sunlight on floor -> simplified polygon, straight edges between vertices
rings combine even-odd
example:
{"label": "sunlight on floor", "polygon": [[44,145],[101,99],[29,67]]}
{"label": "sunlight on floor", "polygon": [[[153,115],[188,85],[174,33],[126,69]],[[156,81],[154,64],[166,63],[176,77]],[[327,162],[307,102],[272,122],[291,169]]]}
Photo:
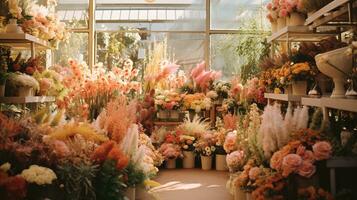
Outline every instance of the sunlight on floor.
{"label": "sunlight on floor", "polygon": [[183,183],[176,181],[172,181],[174,182],[169,182],[158,187],[153,188],[150,192],[159,192],[166,191],[183,190],[187,190],[194,189],[198,188],[202,186],[202,184],[196,183]]}

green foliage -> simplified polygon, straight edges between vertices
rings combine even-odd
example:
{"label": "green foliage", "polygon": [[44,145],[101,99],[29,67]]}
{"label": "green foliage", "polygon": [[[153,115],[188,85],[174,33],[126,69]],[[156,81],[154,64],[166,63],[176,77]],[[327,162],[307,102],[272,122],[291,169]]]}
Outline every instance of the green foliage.
{"label": "green foliage", "polygon": [[97,196],[97,199],[104,200],[124,200],[124,192],[126,188],[126,186],[123,181],[123,172],[117,170],[116,167],[116,162],[112,160],[108,160],[104,162],[100,168],[95,181],[95,188]]}
{"label": "green foliage", "polygon": [[320,130],[320,129],[322,126],[323,113],[321,108],[317,108],[319,109],[316,109],[312,116],[312,118],[311,122],[309,126],[309,128],[316,131]]}
{"label": "green foliage", "polygon": [[129,163],[129,164],[125,170],[125,174],[127,175],[127,186],[129,187],[133,187],[140,184],[144,181],[146,177],[143,171],[136,169],[135,165],[133,163]]}
{"label": "green foliage", "polygon": [[98,170],[98,166],[94,165],[89,165],[84,163],[74,164],[66,163],[58,167],[57,173],[59,180],[64,186],[65,195],[65,199],[70,200],[87,200],[96,199],[95,190],[93,186],[93,181],[95,177]]}

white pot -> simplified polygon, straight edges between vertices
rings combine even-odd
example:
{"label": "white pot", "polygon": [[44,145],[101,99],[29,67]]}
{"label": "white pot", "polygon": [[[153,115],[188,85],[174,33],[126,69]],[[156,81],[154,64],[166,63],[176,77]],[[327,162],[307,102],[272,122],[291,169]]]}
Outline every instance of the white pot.
{"label": "white pot", "polygon": [[17,21],[17,19],[10,19],[9,22],[10,23],[6,25],[5,30],[6,33],[23,33],[22,28],[18,26]]}
{"label": "white pot", "polygon": [[195,155],[193,151],[183,151],[184,158],[183,159],[183,168],[187,169],[191,169],[195,167]]}
{"label": "white pot", "polygon": [[131,187],[127,188],[127,189],[125,193],[125,196],[130,200],[135,200],[135,198],[136,188],[134,187]]}
{"label": "white pot", "polygon": [[286,27],[286,18],[285,17],[283,18],[278,18],[277,21],[277,30],[279,30],[285,27]]}
{"label": "white pot", "polygon": [[33,88],[29,87],[19,87],[18,90],[18,95],[19,97],[23,97],[34,96],[34,93]]}
{"label": "white pot", "polygon": [[169,159],[167,160],[166,161],[166,168],[169,169],[175,169],[176,167],[176,159]]}
{"label": "white pot", "polygon": [[306,20],[305,15],[304,15],[300,13],[294,12],[292,13],[291,13],[289,17],[287,19],[287,25],[290,26],[300,26],[304,25],[305,21]]}
{"label": "white pot", "polygon": [[292,89],[293,95],[306,95],[307,91],[307,81],[293,81],[292,85]]}
{"label": "white pot", "polygon": [[277,21],[275,21],[271,23],[271,25],[272,33],[273,33],[277,32],[278,28],[277,29],[278,24],[277,26]]}
{"label": "white pot", "polygon": [[215,167],[216,165],[216,170],[221,171],[227,171],[228,169],[228,167],[226,161],[226,155],[224,155],[216,154],[216,161],[215,165],[216,163]]}
{"label": "white pot", "polygon": [[246,200],[246,193],[238,187],[236,187],[234,194],[234,200]]}
{"label": "white pot", "polygon": [[5,83],[4,85],[0,85],[0,97],[4,97],[5,95]]}
{"label": "white pot", "polygon": [[211,170],[212,168],[212,156],[202,156],[201,154],[201,161],[202,169],[205,170]]}

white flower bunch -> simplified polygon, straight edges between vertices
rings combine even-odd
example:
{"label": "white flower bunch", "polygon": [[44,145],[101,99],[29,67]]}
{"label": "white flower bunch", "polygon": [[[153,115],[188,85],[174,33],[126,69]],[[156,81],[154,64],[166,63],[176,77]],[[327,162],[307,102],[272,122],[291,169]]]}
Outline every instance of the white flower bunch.
{"label": "white flower bunch", "polygon": [[7,162],[7,163],[2,164],[0,167],[0,171],[2,171],[6,173],[9,169],[10,171],[11,165],[11,164]]}
{"label": "white flower bunch", "polygon": [[56,179],[57,179],[57,177],[55,173],[50,169],[45,167],[43,167],[36,165],[31,165],[29,168],[22,171],[21,175],[27,182],[31,183],[35,183],[39,185],[50,184],[52,184],[52,181]]}

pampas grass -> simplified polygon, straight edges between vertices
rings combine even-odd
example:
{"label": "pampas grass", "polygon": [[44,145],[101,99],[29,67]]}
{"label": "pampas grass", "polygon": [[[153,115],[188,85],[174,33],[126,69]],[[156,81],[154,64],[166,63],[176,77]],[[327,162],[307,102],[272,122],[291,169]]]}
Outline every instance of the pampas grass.
{"label": "pampas grass", "polygon": [[8,83],[13,87],[28,87],[32,88],[36,91],[39,90],[39,84],[37,80],[31,76],[17,72],[16,73],[12,73],[9,75],[7,83]]}
{"label": "pampas grass", "polygon": [[196,138],[200,137],[201,135],[202,134],[208,132],[210,128],[210,124],[206,121],[208,120],[203,120],[197,115],[196,114],[192,120],[191,121],[189,117],[186,117],[184,121],[178,128],[178,130],[182,130],[185,134],[186,135],[192,136]]}

